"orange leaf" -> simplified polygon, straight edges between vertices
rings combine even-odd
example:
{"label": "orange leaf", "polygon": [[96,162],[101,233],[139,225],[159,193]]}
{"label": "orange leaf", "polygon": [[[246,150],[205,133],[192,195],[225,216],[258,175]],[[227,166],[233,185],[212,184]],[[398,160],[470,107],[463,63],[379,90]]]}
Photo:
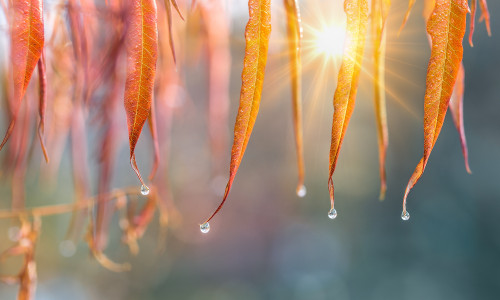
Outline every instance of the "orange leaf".
{"label": "orange leaf", "polygon": [[465,74],[463,64],[461,63],[449,105],[450,109],[453,119],[455,125],[460,136],[461,145],[462,151],[464,157],[466,170],[469,173],[471,173],[468,160],[468,151],[464,128],[463,113],[464,84]]}
{"label": "orange leaf", "polygon": [[470,14],[471,12],[470,20],[469,39],[469,43],[471,47],[473,47],[473,43],[472,38],[474,33],[475,23],[475,17],[477,4],[476,0],[471,0],[470,5]]}
{"label": "orange leaf", "polygon": [[466,21],[466,15],[468,11],[467,0],[437,0],[435,8],[428,21],[427,26],[427,31],[432,40],[431,56],[428,66],[424,110],[424,152],[423,157],[417,166],[409,181],[404,195],[403,206],[403,216],[407,220],[406,201],[408,194],[411,189],[418,181],[423,173],[429,157],[440,132],[457,77],[463,54],[462,41],[465,33]]}
{"label": "orange leaf", "polygon": [[302,36],[300,13],[297,0],[284,0],[287,19],[287,37],[290,60],[292,96],[293,120],[297,155],[298,173],[298,182],[296,192],[299,197],[305,196],[306,190],[304,184],[303,132],[302,131],[302,97],[301,93],[302,89],[301,81],[302,73],[300,43]]}
{"label": "orange leaf", "polygon": [[181,19],[184,21],[184,18],[180,11],[177,3],[176,0],[164,0],[165,10],[166,8],[166,14],[168,25],[169,38],[169,42],[174,62],[175,65],[176,61],[176,57],[174,43],[173,39],[172,24],[172,19],[171,4],[175,8]]}
{"label": "orange leaf", "polygon": [[409,0],[408,7],[406,12],[401,26],[398,32],[398,37],[404,28],[408,20],[412,9],[416,1],[417,0]]}
{"label": "orange leaf", "polygon": [[129,13],[128,28],[126,39],[126,44],[128,61],[127,66],[127,74],[125,88],[125,99],[124,104],[127,116],[127,121],[129,134],[130,150],[130,163],[142,184],[145,194],[149,190],[145,184],[139,171],[137,165],[135,158],[135,148],[143,127],[150,113],[151,105],[153,94],[155,72],[158,48],[157,25],[157,13],[156,2],[153,0],[135,0],[131,2],[131,8]]}
{"label": "orange leaf", "polygon": [[44,42],[43,7],[43,0],[15,0],[12,5],[13,15],[13,19],[11,35],[11,56],[14,81],[14,104],[12,112],[12,119],[4,138],[0,146],[0,151],[11,135],[17,119],[21,103],[35,68],[42,53]]}
{"label": "orange leaf", "polygon": [[479,2],[482,14],[479,20],[481,23],[484,19],[488,35],[488,36],[492,36],[491,35],[490,16],[486,0],[480,0]]}
{"label": "orange leaf", "polygon": [[385,197],[386,189],[386,178],[385,163],[388,140],[387,118],[385,92],[385,79],[384,75],[385,71],[386,33],[385,26],[389,8],[390,6],[390,0],[373,0],[372,5],[372,32],[374,55],[374,104],[376,117],[379,154],[380,176],[381,180],[380,195],[379,197],[382,201]]}
{"label": "orange leaf", "polygon": [[343,58],[338,77],[338,81],[333,100],[334,110],[333,116],[332,133],[330,153],[328,186],[330,195],[332,213],[334,208],[334,187],[332,178],[336,165],[339,153],[348,124],[354,108],[359,76],[362,62],[366,31],[368,20],[368,4],[367,0],[346,0],[344,3],[344,9],[347,16],[347,25],[346,38]]}
{"label": "orange leaf", "polygon": [[234,131],[234,139],[231,154],[231,158],[229,174],[229,178],[222,201],[215,211],[206,221],[202,226],[208,226],[208,222],[219,212],[226,200],[231,187],[247,146],[258,112],[260,103],[264,77],[270,33],[271,33],[271,11],[270,0],[249,0],[249,19],[245,31],[246,44],[244,62],[244,67],[242,73],[242,85],[240,95],[240,103],[236,119]]}

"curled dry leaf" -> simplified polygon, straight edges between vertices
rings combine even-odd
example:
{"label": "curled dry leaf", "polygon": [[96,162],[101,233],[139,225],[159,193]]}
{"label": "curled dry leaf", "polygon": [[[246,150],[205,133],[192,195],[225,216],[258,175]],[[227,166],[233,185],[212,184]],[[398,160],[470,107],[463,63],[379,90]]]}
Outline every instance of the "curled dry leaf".
{"label": "curled dry leaf", "polygon": [[422,175],[433,147],[439,135],[453,90],[458,73],[463,53],[462,41],[465,33],[466,19],[466,15],[468,11],[467,0],[437,0],[435,8],[430,17],[427,24],[427,31],[430,36],[432,41],[431,55],[427,72],[426,89],[424,107],[424,154],[411,177],[405,191],[403,202],[403,213],[406,214],[406,200],[409,192],[418,181]]}
{"label": "curled dry leaf", "polygon": [[263,84],[271,26],[271,9],[270,0],[249,0],[248,4],[249,8],[249,19],[245,31],[246,46],[245,50],[244,65],[242,73],[242,83],[240,95],[240,104],[238,110],[234,131],[234,139],[231,154],[231,158],[229,174],[229,178],[222,201],[215,211],[206,221],[210,221],[219,211],[225,202],[244,154],[246,148],[258,113],[260,103]]}
{"label": "curled dry leaf", "polygon": [[284,0],[287,23],[287,36],[290,65],[290,73],[292,98],[293,120],[297,155],[298,177],[298,182],[296,191],[299,196],[304,196],[305,187],[304,182],[303,134],[302,115],[302,88],[301,79],[302,75],[301,54],[301,43],[302,33],[300,13],[297,0]]}
{"label": "curled dry leaf", "polygon": [[345,47],[333,101],[334,108],[332,128],[329,167],[328,185],[332,210],[334,207],[334,187],[332,177],[334,173],[339,153],[348,124],[354,108],[361,66],[366,35],[366,29],[368,21],[368,4],[367,0],[346,0],[344,3],[344,9],[347,16],[347,23]]}
{"label": "curled dry leaf", "polygon": [[11,136],[17,119],[22,100],[25,94],[32,75],[42,54],[44,43],[43,0],[17,0],[12,3],[13,22],[11,28],[11,56],[14,85],[14,94],[12,112],[12,118],[3,140],[0,146],[0,151]]}
{"label": "curled dry leaf", "polygon": [[372,0],[372,13],[371,18],[372,22],[371,26],[372,30],[374,66],[374,103],[377,127],[377,133],[379,153],[379,168],[381,184],[379,198],[383,201],[387,189],[385,164],[388,141],[387,116],[386,109],[385,86],[385,63],[386,41],[386,33],[385,26],[388,13],[391,4],[389,0]]}
{"label": "curled dry leaf", "polygon": [[150,113],[153,94],[156,63],[158,52],[157,13],[156,2],[153,0],[135,0],[130,3],[128,26],[126,36],[127,60],[127,74],[125,88],[125,98],[124,103],[127,116],[127,121],[129,134],[130,152],[130,162],[132,167],[142,184],[147,189],[140,173],[138,169],[135,157],[135,148],[143,127]]}

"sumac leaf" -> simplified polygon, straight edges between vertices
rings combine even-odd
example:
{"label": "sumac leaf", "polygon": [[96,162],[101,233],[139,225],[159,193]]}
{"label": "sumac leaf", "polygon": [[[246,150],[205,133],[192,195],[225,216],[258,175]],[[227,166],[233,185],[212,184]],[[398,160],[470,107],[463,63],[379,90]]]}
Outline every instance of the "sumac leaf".
{"label": "sumac leaf", "polygon": [[267,57],[268,47],[271,30],[271,9],[270,0],[249,0],[248,4],[249,8],[249,19],[245,31],[246,46],[245,50],[244,63],[242,74],[242,83],[240,95],[240,103],[236,119],[234,131],[234,139],[231,154],[231,158],[229,174],[229,178],[222,201],[212,215],[207,219],[205,223],[209,222],[220,210],[225,202],[244,154],[246,148],[258,113],[260,103]]}
{"label": "sumac leaf", "polygon": [[427,72],[426,87],[424,107],[424,154],[411,177],[406,188],[403,201],[403,214],[406,215],[406,200],[410,190],[418,181],[424,172],[428,159],[438,137],[443,124],[444,119],[457,77],[463,54],[462,41],[465,33],[466,19],[466,15],[468,11],[467,0],[437,0],[435,8],[430,17],[427,24],[427,31],[431,38],[431,55]]}
{"label": "sumac leaf", "polygon": [[343,57],[338,77],[338,81],[334,96],[333,103],[334,108],[331,141],[328,185],[331,204],[331,208],[334,209],[334,187],[332,178],[338,158],[339,153],[348,124],[354,108],[359,76],[360,74],[368,20],[368,4],[367,0],[346,0],[344,3],[344,9],[347,16],[347,25],[346,38]]}
{"label": "sumac leaf", "polygon": [[11,53],[12,67],[14,79],[14,95],[12,113],[12,119],[0,147],[1,150],[11,135],[17,119],[22,100],[24,96],[34,70],[42,54],[44,43],[43,0],[14,0],[12,4],[13,18],[11,37]]}
{"label": "sumac leaf", "polygon": [[158,51],[157,22],[157,13],[156,2],[153,0],[133,0],[129,12],[128,26],[126,37],[127,59],[128,57],[124,104],[126,112],[129,136],[130,150],[130,162],[133,169],[146,190],[147,188],[138,169],[135,157],[135,148],[143,127],[150,113],[151,105],[153,94],[157,55]]}

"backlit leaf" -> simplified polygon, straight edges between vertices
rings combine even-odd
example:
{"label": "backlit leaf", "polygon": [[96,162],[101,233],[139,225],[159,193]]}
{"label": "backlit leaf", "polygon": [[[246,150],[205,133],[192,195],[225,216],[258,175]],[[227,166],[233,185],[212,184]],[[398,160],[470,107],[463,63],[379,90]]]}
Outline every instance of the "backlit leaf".
{"label": "backlit leaf", "polygon": [[462,41],[465,33],[466,19],[466,15],[468,11],[467,0],[437,0],[435,8],[430,17],[427,24],[427,31],[431,38],[432,42],[431,58],[428,65],[424,109],[424,153],[422,158],[411,177],[405,191],[403,203],[403,214],[406,214],[406,200],[409,192],[413,186],[417,183],[424,171],[429,157],[440,132],[457,77],[463,53]]}
{"label": "backlit leaf", "polygon": [[409,0],[408,7],[406,12],[402,23],[398,32],[398,36],[401,33],[405,26],[408,20],[412,9],[416,1],[417,0]]}
{"label": "backlit leaf", "polygon": [[298,182],[296,192],[301,197],[305,196],[304,175],[303,141],[302,122],[302,86],[301,79],[302,75],[301,54],[301,44],[302,32],[300,14],[299,8],[297,0],[284,0],[287,19],[287,36],[290,65],[290,72],[292,92],[292,97],[293,119],[297,155],[298,175]]}
{"label": "backlit leaf", "polygon": [[339,72],[337,87],[335,91],[333,102],[334,107],[331,144],[330,152],[329,171],[328,185],[332,210],[334,207],[334,187],[332,178],[338,158],[339,153],[348,124],[354,108],[362,60],[365,41],[366,29],[368,21],[368,4],[367,0],[346,0],[344,3],[344,9],[347,16],[347,23],[345,47],[341,65]]}
{"label": "backlit leaf", "polygon": [[377,126],[377,133],[379,153],[379,168],[381,184],[379,197],[381,200],[385,198],[386,188],[386,177],[385,164],[388,141],[387,116],[386,110],[385,87],[385,63],[386,41],[386,33],[385,26],[390,4],[390,0],[372,0],[372,11],[371,15],[372,21],[371,25],[372,29],[374,66],[374,103]]}
{"label": "backlit leaf", "polygon": [[153,0],[133,0],[130,7],[126,40],[127,55],[128,59],[127,66],[127,74],[125,88],[125,99],[124,103],[127,116],[127,121],[129,134],[130,150],[130,162],[141,183],[146,186],[138,169],[135,157],[135,148],[143,127],[150,113],[152,99],[153,95],[154,81],[158,48],[157,25],[157,13],[156,2]]}
{"label": "backlit leaf", "polygon": [[490,16],[486,0],[479,0],[479,4],[481,9],[481,16],[479,20],[479,22],[485,21],[485,23],[488,35],[491,36],[491,35]]}
{"label": "backlit leaf", "polygon": [[229,174],[229,178],[222,201],[215,211],[206,221],[210,221],[218,212],[222,207],[226,200],[231,187],[247,146],[258,112],[260,103],[263,84],[271,26],[271,11],[270,0],[249,0],[248,4],[249,8],[249,19],[245,31],[246,46],[245,50],[244,65],[242,73],[242,83],[240,95],[240,104],[238,110],[234,131],[234,139],[231,154],[231,158]]}
{"label": "backlit leaf", "polygon": [[34,70],[41,56],[44,44],[43,6],[43,0],[14,0],[12,4],[13,19],[11,35],[11,56],[14,84],[14,93],[12,113],[12,119],[0,147],[1,150],[11,135],[17,119],[22,100],[24,96]]}

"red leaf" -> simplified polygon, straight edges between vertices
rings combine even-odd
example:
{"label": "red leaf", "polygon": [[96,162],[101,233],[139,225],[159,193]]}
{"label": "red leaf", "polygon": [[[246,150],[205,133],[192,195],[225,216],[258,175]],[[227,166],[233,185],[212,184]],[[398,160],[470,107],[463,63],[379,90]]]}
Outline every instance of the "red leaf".
{"label": "red leaf", "polygon": [[21,102],[24,96],[34,70],[42,54],[44,43],[43,6],[43,0],[14,0],[12,6],[14,19],[13,19],[11,35],[11,56],[14,79],[14,103],[11,123],[10,123],[0,147],[1,150],[11,135],[17,119]]}
{"label": "red leaf", "polygon": [[135,0],[131,2],[126,40],[127,54],[128,58],[124,105],[126,110],[129,135],[130,149],[130,162],[132,167],[142,184],[145,194],[149,190],[145,184],[138,169],[135,157],[135,148],[143,127],[150,113],[151,105],[153,94],[155,73],[158,48],[157,25],[157,13],[156,2],[153,0]]}

